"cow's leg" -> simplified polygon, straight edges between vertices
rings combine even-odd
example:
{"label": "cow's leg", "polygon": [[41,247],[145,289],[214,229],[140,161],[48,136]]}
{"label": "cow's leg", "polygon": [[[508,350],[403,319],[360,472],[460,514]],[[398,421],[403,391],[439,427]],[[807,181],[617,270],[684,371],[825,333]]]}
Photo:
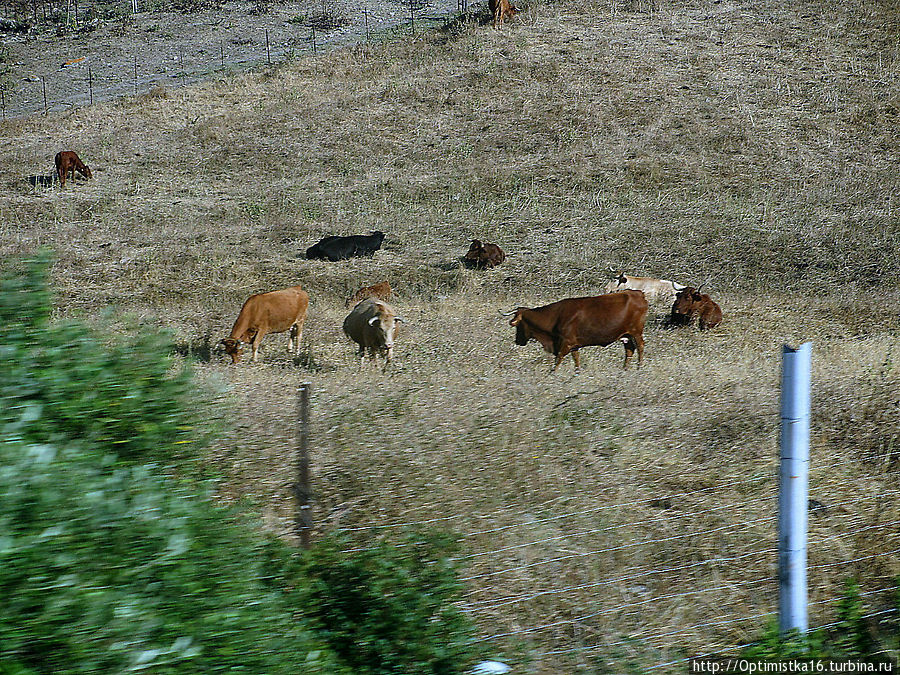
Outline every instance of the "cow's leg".
{"label": "cow's leg", "polygon": [[566,355],[568,355],[571,350],[567,344],[562,344],[559,349],[556,355],[555,363],[550,373],[557,371],[556,370]]}
{"label": "cow's leg", "polygon": [[60,182],[60,187],[64,189],[66,177],[66,173],[64,169],[62,164],[57,166],[57,171]]}
{"label": "cow's leg", "polygon": [[262,331],[257,331],[253,336],[251,341],[252,357],[252,362],[257,362],[258,358],[258,350],[264,334]]}
{"label": "cow's leg", "polygon": [[303,337],[303,322],[307,319],[304,317],[295,324],[297,328],[297,356],[300,356],[300,338]]}
{"label": "cow's leg", "polygon": [[638,359],[638,368],[642,364],[644,351],[644,341],[642,335],[633,336],[637,349]]}
{"label": "cow's leg", "polygon": [[[635,338],[629,334],[622,337],[625,350],[625,359],[623,368],[627,370],[630,358],[633,356],[637,345]],[[642,352],[642,344],[638,351]],[[639,361],[643,357],[639,356]]]}

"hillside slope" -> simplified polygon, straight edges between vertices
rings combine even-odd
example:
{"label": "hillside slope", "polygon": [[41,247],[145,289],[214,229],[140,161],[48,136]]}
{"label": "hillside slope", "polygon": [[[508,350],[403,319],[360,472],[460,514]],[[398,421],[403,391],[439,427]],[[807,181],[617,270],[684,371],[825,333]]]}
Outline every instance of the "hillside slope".
{"label": "hillside slope", "polygon": [[[234,424],[208,458],[210,471],[222,473],[222,500],[246,499],[261,510],[263,526],[290,537],[296,384],[311,381],[317,525],[350,528],[361,535],[406,522],[443,526],[463,534],[473,612],[490,646],[532,673],[627,672],[750,641],[778,605],[774,530],[780,345],[814,341],[812,497],[827,507],[810,518],[812,622],[825,623],[846,575],[858,574],[873,612],[884,608],[882,590],[900,570],[895,552],[900,375],[895,364],[900,326],[900,237],[897,121],[900,114],[898,13],[885,2],[685,1],[658,4],[534,4],[499,32],[471,23],[403,42],[350,49],[261,73],[0,125],[6,171],[0,187],[0,249],[5,257],[52,245],[59,315],[99,316],[112,307],[135,318],[112,317],[114,330],[169,327],[203,379],[228,387]],[[498,311],[601,291],[609,267],[706,286],[726,312],[722,327],[709,333],[664,328],[660,306],[648,322],[646,366],[623,374],[621,347],[585,349],[583,373],[573,377],[571,359],[555,374],[537,344],[519,347]],[[247,295],[300,282],[312,297],[300,361],[287,358],[283,335],[266,338],[258,365],[229,366],[209,348],[226,334]],[[341,330],[345,298],[358,286],[389,278],[406,321],[391,373],[360,368]],[[332,263],[302,259],[304,249],[326,235],[375,231],[387,232],[385,247],[374,258]],[[23,178],[49,171],[56,150],[73,148],[94,168],[94,179],[65,190],[32,188]],[[499,243],[510,256],[501,267],[484,273],[461,269],[458,262],[473,237]]]}

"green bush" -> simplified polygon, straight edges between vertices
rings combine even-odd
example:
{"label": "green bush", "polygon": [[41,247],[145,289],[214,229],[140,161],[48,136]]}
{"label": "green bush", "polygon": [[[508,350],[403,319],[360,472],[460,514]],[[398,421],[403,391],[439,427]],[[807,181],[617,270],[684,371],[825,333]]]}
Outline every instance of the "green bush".
{"label": "green bush", "polygon": [[0,672],[16,672],[16,667],[55,675],[136,671],[156,674],[233,672],[285,674],[343,672],[325,648],[294,614],[279,584],[272,580],[266,543],[249,535],[212,504],[171,485],[141,466],[98,466],[95,456],[43,446],[0,442]]}
{"label": "green bush", "polygon": [[470,661],[469,623],[452,604],[460,589],[449,555],[449,540],[435,536],[411,540],[397,549],[385,543],[355,555],[342,554],[340,541],[331,540],[302,557],[280,543],[254,536],[190,483],[180,485],[154,474],[154,465],[139,460],[172,458],[174,446],[198,439],[188,411],[195,406],[188,372],[173,370],[166,341],[152,334],[106,347],[83,324],[51,322],[45,256],[0,279],[0,675],[23,675],[142,672],[158,675],[220,672],[277,675],[373,673],[459,673]]}
{"label": "green bush", "polygon": [[472,624],[453,603],[461,596],[462,586],[458,580],[456,565],[449,557],[456,545],[449,535],[417,531],[408,534],[395,544],[382,541],[364,550],[344,553],[354,545],[349,538],[336,536],[326,539],[304,555],[293,576],[298,579],[299,602],[317,625],[319,633],[350,669],[360,675],[403,674],[430,675],[449,675],[466,672],[478,655],[472,641]]}
{"label": "green bush", "polygon": [[51,304],[46,282],[48,258],[44,256],[24,264],[24,271],[5,275],[0,282],[0,425],[5,437],[28,443],[77,443],[105,452],[113,452],[122,460],[168,459],[179,447],[197,442],[191,399],[197,396],[187,369],[173,370],[170,341],[156,333],[143,333],[133,339],[106,346],[84,325],[74,322],[50,323]]}
{"label": "green bush", "polygon": [[[895,619],[884,623],[880,626],[867,620],[858,584],[853,578],[846,582],[846,590],[836,609],[836,620],[827,628],[810,631],[807,635],[801,635],[795,631],[781,634],[776,620],[770,621],[759,640],[743,651],[742,656],[753,658],[851,658],[878,661],[885,660],[885,650],[896,649],[900,641],[900,628]],[[894,609],[900,612],[900,586],[891,599]]]}

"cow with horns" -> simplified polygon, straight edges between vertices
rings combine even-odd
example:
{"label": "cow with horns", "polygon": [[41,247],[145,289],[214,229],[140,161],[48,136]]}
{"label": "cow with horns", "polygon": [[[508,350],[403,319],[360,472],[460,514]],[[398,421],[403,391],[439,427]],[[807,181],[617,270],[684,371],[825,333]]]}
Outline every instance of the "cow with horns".
{"label": "cow with horns", "polygon": [[642,361],[644,348],[643,331],[648,311],[648,304],[642,291],[627,290],[617,293],[588,297],[570,298],[537,308],[520,307],[504,315],[512,315],[510,325],[516,328],[516,345],[525,345],[532,337],[539,342],[545,350],[555,356],[555,362],[551,372],[555,371],[565,356],[571,352],[577,371],[580,367],[579,349],[588,346],[605,346],[621,340],[624,344],[625,351],[624,369],[628,368],[630,359],[637,350],[639,365]]}

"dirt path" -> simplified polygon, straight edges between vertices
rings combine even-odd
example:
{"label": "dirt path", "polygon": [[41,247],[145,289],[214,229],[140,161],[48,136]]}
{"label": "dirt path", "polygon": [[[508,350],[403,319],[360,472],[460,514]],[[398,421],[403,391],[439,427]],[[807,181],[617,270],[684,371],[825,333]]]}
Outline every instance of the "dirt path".
{"label": "dirt path", "polygon": [[[3,116],[9,119],[44,112],[56,112],[120,96],[146,92],[157,86],[175,86],[201,80],[225,72],[241,70],[364,41],[393,30],[411,32],[409,3],[404,0],[371,0],[353,7],[332,5],[327,11],[344,19],[342,27],[330,31],[314,30],[302,19],[322,12],[322,5],[310,2],[274,4],[263,14],[254,13],[252,2],[227,2],[223,10],[183,14],[172,12],[140,12],[118,22],[106,22],[95,30],[59,36],[49,27],[28,34],[0,33],[0,76]],[[458,11],[457,0],[417,0],[413,27],[418,28]]]}

